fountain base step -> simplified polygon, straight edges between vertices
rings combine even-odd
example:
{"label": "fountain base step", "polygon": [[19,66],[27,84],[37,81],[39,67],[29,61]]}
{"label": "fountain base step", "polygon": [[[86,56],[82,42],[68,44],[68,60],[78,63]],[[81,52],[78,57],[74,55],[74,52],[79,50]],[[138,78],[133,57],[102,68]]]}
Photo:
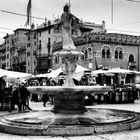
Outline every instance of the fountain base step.
{"label": "fountain base step", "polygon": [[57,113],[70,114],[82,114],[87,111],[86,107],[81,108],[76,110],[75,108],[75,110],[71,109],[72,110],[68,109],[69,110],[65,109],[62,109],[54,107],[52,110],[52,112]]}
{"label": "fountain base step", "polygon": [[85,135],[89,135],[105,133],[110,133],[114,132],[131,130],[135,129],[140,128],[140,114],[135,112],[121,110],[107,109],[101,109],[96,108],[92,109],[88,109],[86,113],[80,114],[72,114],[54,113],[51,111],[33,111],[7,115],[0,118],[0,131],[2,132],[21,135],[36,135],[65,136]]}

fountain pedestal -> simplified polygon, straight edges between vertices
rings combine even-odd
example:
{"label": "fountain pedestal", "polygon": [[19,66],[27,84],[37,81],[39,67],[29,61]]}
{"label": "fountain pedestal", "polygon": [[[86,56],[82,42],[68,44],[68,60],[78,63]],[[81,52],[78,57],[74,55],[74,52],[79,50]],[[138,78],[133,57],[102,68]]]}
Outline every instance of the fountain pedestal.
{"label": "fountain pedestal", "polygon": [[63,86],[64,87],[62,91],[54,94],[52,92],[50,93],[53,97],[54,103],[54,108],[53,110],[56,114],[56,112],[61,113],[68,113],[72,114],[79,113],[84,113],[86,111],[85,104],[85,99],[86,93],[81,90],[82,91],[78,91],[73,88],[75,86],[72,75],[73,75],[74,71],[76,70],[78,57],[81,55],[82,55],[82,53],[75,50],[63,50],[54,54],[60,56],[62,60],[62,64],[61,65],[62,69],[66,76],[65,75],[65,80]]}
{"label": "fountain pedestal", "polygon": [[86,111],[85,104],[85,98],[86,94],[84,92],[80,91],[74,91],[74,89],[72,88],[65,88],[64,91],[60,91],[60,92],[54,95],[52,95],[53,93],[50,94],[53,96],[54,103],[53,101],[54,109],[53,107],[53,112],[58,113],[74,114],[84,113]]}

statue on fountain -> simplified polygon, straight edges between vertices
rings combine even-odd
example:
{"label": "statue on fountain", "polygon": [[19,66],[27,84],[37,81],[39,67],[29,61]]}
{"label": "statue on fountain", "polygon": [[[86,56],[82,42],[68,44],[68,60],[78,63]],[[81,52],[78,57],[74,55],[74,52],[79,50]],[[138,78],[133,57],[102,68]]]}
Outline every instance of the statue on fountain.
{"label": "statue on fountain", "polygon": [[70,87],[68,86],[75,86],[74,82],[73,81],[72,75],[74,72],[77,66],[78,56],[81,56],[82,53],[77,51],[73,41],[72,38],[71,33],[72,29],[72,25],[74,22],[74,17],[70,12],[70,6],[67,4],[66,4],[63,9],[64,12],[62,13],[60,22],[59,26],[61,27],[62,41],[62,51],[58,52],[57,52],[53,55],[57,55],[60,56],[62,61],[61,65],[62,69],[66,76],[65,79],[64,86]]}
{"label": "statue on fountain", "polygon": [[70,12],[70,6],[67,4],[66,4],[63,9],[64,12],[62,13],[61,18],[60,24],[61,26],[62,40],[63,51],[64,50],[76,50],[76,46],[75,48],[71,35],[71,31],[72,25],[71,27],[73,20],[73,16]]}

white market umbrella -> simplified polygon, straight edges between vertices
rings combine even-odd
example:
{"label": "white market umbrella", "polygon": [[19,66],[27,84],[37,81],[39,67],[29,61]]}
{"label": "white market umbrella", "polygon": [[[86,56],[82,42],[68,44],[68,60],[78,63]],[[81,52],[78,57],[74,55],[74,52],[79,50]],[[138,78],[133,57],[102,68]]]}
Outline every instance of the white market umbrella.
{"label": "white market umbrella", "polygon": [[73,74],[73,78],[79,81],[81,80],[82,76],[83,76],[85,71],[89,71],[90,70],[80,65],[77,65],[75,72]]}
{"label": "white market umbrella", "polygon": [[22,80],[25,80],[32,77],[32,74],[25,73],[21,72],[10,71],[2,69],[0,69],[0,77],[6,76],[7,77],[10,79],[10,78],[14,78]]}
{"label": "white market umbrella", "polygon": [[108,70],[104,70],[100,69],[99,70],[95,70],[91,72],[91,75],[95,76],[93,75],[104,74],[108,74],[109,73]]}
{"label": "white market umbrella", "polygon": [[80,65],[77,65],[76,69],[74,73],[82,72],[85,71],[86,71],[90,70]]}
{"label": "white market umbrella", "polygon": [[0,77],[6,76],[5,75],[5,73],[3,69],[0,69]]}
{"label": "white market umbrella", "polygon": [[[52,72],[43,74],[36,75],[36,77],[42,77],[55,78],[59,76],[59,74],[63,72],[61,67],[55,70],[52,70]],[[87,71],[88,69],[79,65],[77,65],[76,69],[73,75],[73,79],[74,78],[78,80],[81,79],[82,75],[83,77],[84,71]]]}
{"label": "white market umbrella", "polygon": [[134,72],[134,71],[126,69],[116,68],[111,69],[107,70],[108,73],[113,73],[126,74],[133,74]]}
{"label": "white market umbrella", "polygon": [[[112,68],[114,69],[104,70],[98,70],[92,71],[92,75],[103,74],[116,74],[114,73],[118,74],[116,73],[121,74],[131,74],[136,73],[136,71],[129,70],[125,69],[117,68]],[[137,73],[138,73],[139,72],[137,72]]]}
{"label": "white market umbrella", "polygon": [[47,77],[48,76],[50,78],[54,78],[58,77],[59,74],[63,72],[62,69],[63,68],[58,68],[58,69],[51,71],[53,72],[48,73]]}

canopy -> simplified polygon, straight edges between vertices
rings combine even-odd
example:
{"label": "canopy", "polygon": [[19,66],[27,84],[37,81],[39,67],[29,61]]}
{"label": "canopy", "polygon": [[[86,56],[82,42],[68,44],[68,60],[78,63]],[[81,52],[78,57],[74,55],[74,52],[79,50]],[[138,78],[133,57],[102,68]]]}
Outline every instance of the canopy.
{"label": "canopy", "polygon": [[134,71],[126,69],[116,68],[112,69],[110,69],[109,68],[108,73],[117,73],[126,74],[130,74],[134,73]]}
{"label": "canopy", "polygon": [[100,69],[99,70],[95,70],[91,72],[92,75],[103,74],[109,73],[108,72],[108,70],[104,70]]}
{"label": "canopy", "polygon": [[14,78],[22,80],[25,80],[32,77],[32,74],[25,73],[21,72],[10,71],[2,69],[0,69],[0,77],[6,76],[7,77],[10,79],[11,77],[11,79]]}
{"label": "canopy", "polygon": [[[76,69],[73,75],[73,79],[74,78],[78,80],[80,80],[84,73],[84,71],[88,71],[88,69],[79,65],[77,65]],[[53,70],[53,71],[49,73],[36,75],[36,77],[45,77],[54,78],[58,77],[59,74],[63,72],[62,69],[63,68],[59,68],[55,70]]]}
{"label": "canopy", "polygon": [[114,69],[104,70],[98,70],[92,71],[92,73],[90,74],[94,75],[101,74],[105,74],[105,75],[118,73],[119,74],[140,74],[140,72],[131,70],[124,69],[118,68],[112,68]]}

